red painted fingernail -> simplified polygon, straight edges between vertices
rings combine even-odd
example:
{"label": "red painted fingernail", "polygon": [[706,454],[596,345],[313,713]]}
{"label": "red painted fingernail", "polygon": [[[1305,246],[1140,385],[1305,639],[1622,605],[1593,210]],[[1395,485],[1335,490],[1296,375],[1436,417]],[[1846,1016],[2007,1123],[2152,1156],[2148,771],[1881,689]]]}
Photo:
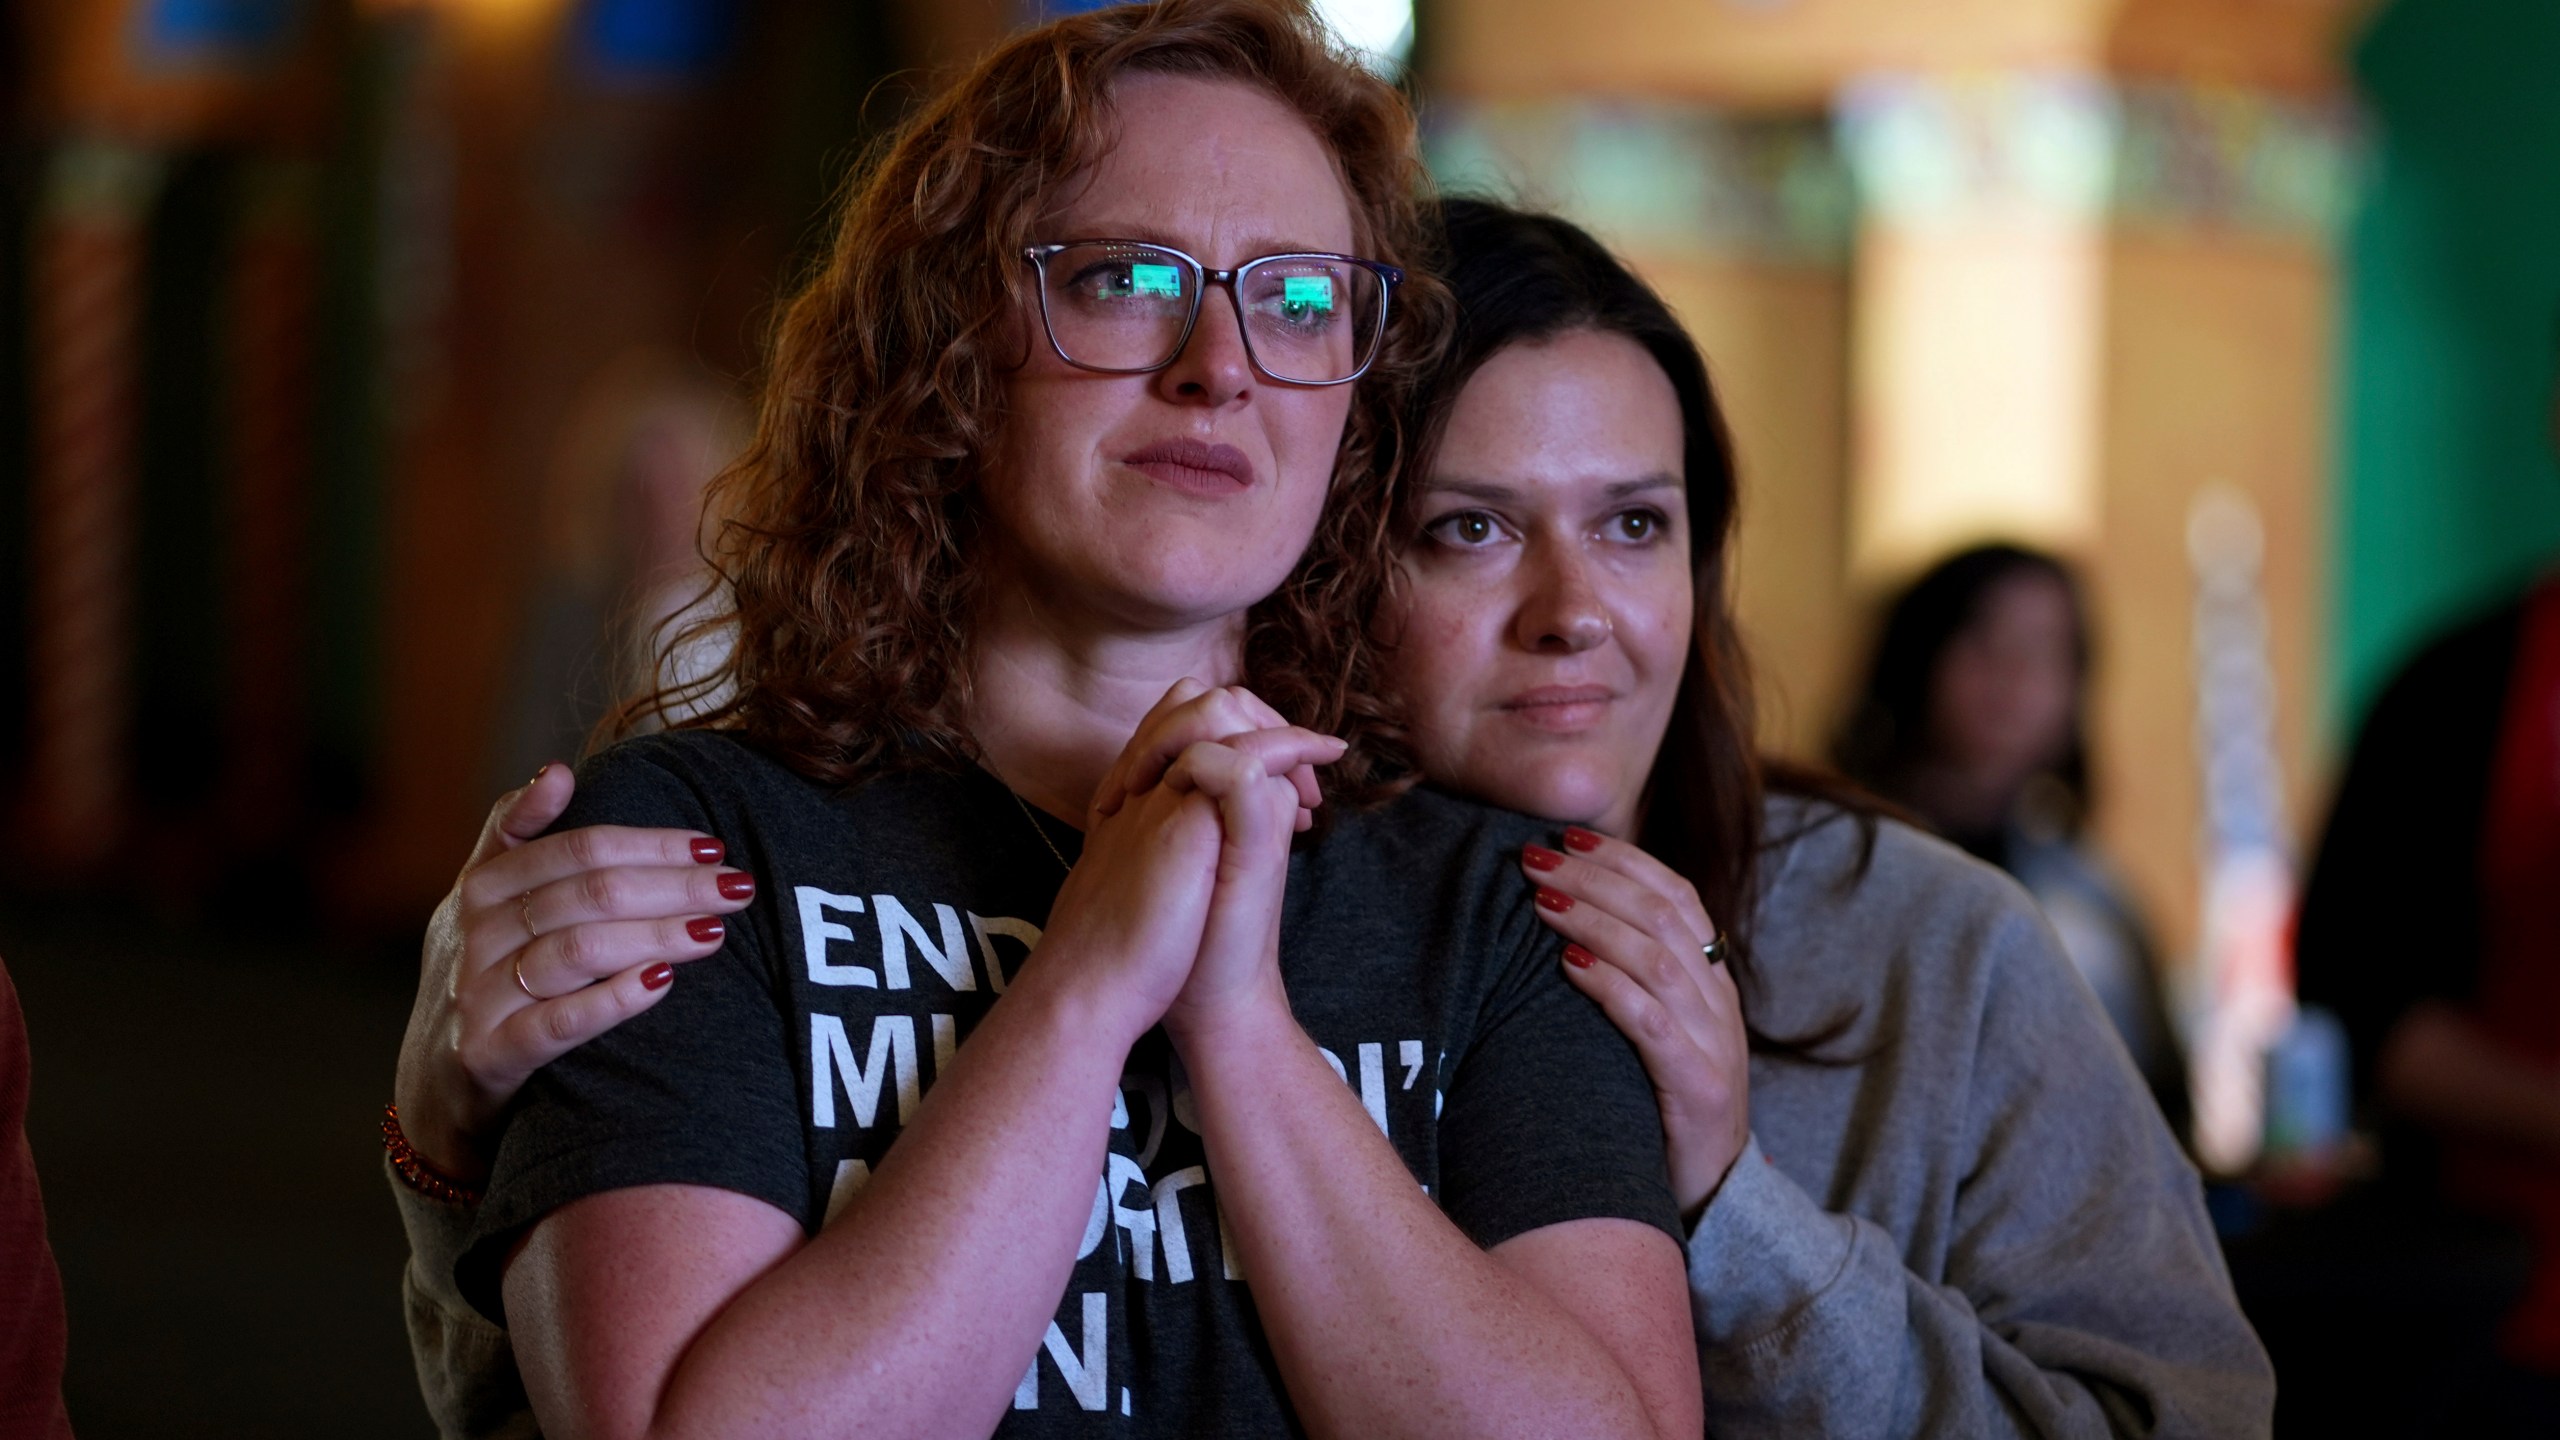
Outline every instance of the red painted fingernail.
{"label": "red painted fingernail", "polygon": [[699,864],[717,864],[725,857],[725,848],[721,841],[706,837],[697,837],[690,842],[690,852],[693,860]]}
{"label": "red painted fingernail", "polygon": [[1589,852],[1597,849],[1601,845],[1603,837],[1596,833],[1580,827],[1568,827],[1564,832],[1563,839],[1567,847],[1578,852]]}
{"label": "red painted fingernail", "polygon": [[1555,870],[1560,865],[1564,857],[1559,853],[1531,842],[1523,847],[1523,859],[1526,865],[1535,870],[1543,872]]}
{"label": "red painted fingernail", "polygon": [[645,987],[653,991],[665,988],[674,979],[674,968],[670,963],[660,962],[641,972],[641,981]]}
{"label": "red painted fingernail", "polygon": [[1551,912],[1561,914],[1569,911],[1575,903],[1572,896],[1550,888],[1540,887],[1536,897],[1539,906]]}
{"label": "red painted fingernail", "polygon": [[1597,958],[1593,953],[1576,943],[1570,943],[1564,948],[1563,957],[1567,963],[1577,968],[1588,968],[1594,964]]}
{"label": "red painted fingernail", "polygon": [[742,900],[750,898],[754,894],[755,883],[752,877],[743,872],[731,871],[721,874],[717,879],[717,888],[723,899]]}
{"label": "red painted fingernail", "polygon": [[716,917],[698,917],[687,922],[686,930],[691,939],[699,943],[710,943],[722,939],[725,933],[724,921]]}

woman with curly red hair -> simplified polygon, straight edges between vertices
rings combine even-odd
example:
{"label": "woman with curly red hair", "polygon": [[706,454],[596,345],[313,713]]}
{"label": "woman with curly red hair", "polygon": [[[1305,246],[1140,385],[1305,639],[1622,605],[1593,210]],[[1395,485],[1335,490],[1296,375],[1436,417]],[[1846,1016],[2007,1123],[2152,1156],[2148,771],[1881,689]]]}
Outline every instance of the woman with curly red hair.
{"label": "woman with curly red hair", "polygon": [[1660,1131],[1638,1060],[1555,966],[1555,945],[1505,871],[1535,823],[1421,791],[1334,817],[1293,856],[1330,765],[1336,801],[1382,797],[1410,768],[1377,690],[1366,623],[1388,586],[1404,404],[1446,333],[1446,297],[1411,266],[1424,242],[1410,117],[1392,91],[1332,54],[1303,9],[1235,0],[1169,0],[1061,21],[1010,41],[901,132],[846,200],[833,254],[783,318],[754,444],[722,482],[720,669],[651,697],[673,726],[597,756],[560,824],[583,828],[585,859],[648,826],[723,838],[659,873],[526,874],[492,863],[465,880],[445,920],[469,937],[525,940],[502,979],[532,998],[569,991],[618,884],[697,883],[745,905],[690,936],[721,949],[670,990],[654,968],[615,983],[665,991],[646,1012],[534,1073],[510,1113],[457,1280],[476,1306],[508,1324],[536,1414],[554,1435],[1117,1433],[1695,1434],[1700,1406]]}

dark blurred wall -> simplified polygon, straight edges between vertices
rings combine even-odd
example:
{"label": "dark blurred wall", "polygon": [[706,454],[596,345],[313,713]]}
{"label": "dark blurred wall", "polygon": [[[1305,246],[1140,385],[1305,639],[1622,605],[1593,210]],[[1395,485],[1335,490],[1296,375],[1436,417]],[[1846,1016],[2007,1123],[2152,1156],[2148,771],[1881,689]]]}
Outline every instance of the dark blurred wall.
{"label": "dark blurred wall", "polygon": [[447,881],[506,769],[530,615],[563,546],[543,529],[577,471],[573,422],[644,355],[736,397],[751,392],[772,306],[822,243],[826,204],[865,142],[1018,16],[1009,0],[488,0],[252,0],[212,7],[159,0],[66,0],[11,8],[2,45],[0,152],[0,787],[11,850],[61,883],[133,892],[184,915],[259,907],[388,928],[413,922]]}

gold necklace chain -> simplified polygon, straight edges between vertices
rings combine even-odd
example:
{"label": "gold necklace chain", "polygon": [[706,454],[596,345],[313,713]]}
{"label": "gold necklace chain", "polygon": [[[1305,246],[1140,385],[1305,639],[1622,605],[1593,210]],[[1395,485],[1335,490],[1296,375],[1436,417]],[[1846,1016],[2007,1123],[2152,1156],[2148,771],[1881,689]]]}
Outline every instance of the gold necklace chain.
{"label": "gold necklace chain", "polygon": [[1040,840],[1067,873],[1072,875],[1072,867],[1041,824],[1031,808],[1019,793],[1006,786],[1007,790]]}

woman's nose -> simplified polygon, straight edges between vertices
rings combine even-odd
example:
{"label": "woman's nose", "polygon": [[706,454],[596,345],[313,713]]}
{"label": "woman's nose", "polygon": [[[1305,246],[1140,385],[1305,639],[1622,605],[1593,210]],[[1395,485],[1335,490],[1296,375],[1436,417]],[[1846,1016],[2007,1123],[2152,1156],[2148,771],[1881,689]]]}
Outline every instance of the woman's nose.
{"label": "woman's nose", "polygon": [[1223,294],[1204,294],[1200,312],[1190,336],[1172,364],[1156,375],[1165,397],[1179,403],[1224,405],[1247,394],[1256,382],[1250,355],[1246,348],[1233,305]]}
{"label": "woman's nose", "polygon": [[1605,642],[1613,633],[1613,620],[1607,605],[1578,556],[1551,555],[1529,567],[1530,586],[1517,615],[1517,641],[1531,651],[1572,654],[1589,650]]}

